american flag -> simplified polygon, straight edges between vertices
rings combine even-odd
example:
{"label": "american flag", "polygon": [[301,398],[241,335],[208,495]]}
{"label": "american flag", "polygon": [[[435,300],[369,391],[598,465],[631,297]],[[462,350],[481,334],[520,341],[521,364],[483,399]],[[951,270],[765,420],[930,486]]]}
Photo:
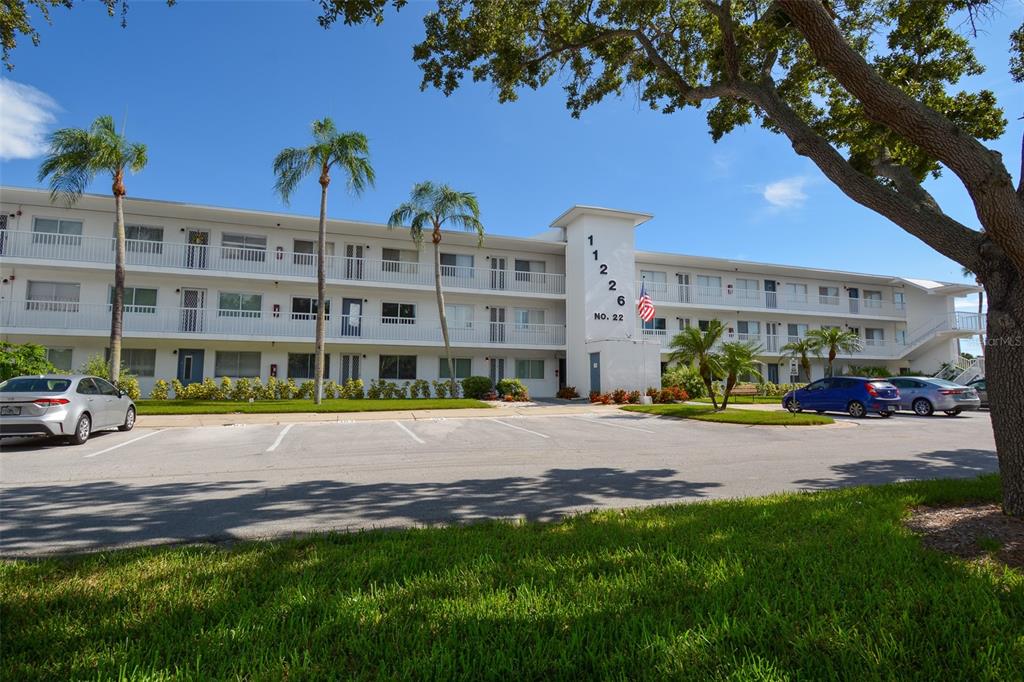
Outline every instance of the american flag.
{"label": "american flag", "polygon": [[649,294],[646,293],[645,286],[642,282],[641,288],[640,297],[637,303],[637,314],[644,323],[649,323],[655,318],[655,307]]}

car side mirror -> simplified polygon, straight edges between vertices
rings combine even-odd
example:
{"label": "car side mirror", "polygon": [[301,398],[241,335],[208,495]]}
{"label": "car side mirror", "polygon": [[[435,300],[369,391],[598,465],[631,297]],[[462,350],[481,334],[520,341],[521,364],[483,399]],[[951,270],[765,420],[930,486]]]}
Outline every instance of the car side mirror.
{"label": "car side mirror", "polygon": [[127,391],[122,389],[120,390],[119,391],[119,397],[122,398],[126,397],[127,395]]}

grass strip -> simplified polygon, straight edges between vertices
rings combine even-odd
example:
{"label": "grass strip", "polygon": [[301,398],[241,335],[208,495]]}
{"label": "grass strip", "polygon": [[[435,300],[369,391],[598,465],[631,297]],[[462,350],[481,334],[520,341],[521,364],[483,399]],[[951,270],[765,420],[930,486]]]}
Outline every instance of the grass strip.
{"label": "grass strip", "polygon": [[1024,577],[1017,571],[987,564],[971,564],[928,550],[900,524],[911,505],[999,500],[999,479],[992,475],[975,479],[920,482],[585,514],[554,523],[484,523],[467,526],[327,535],[277,542],[247,542],[229,548],[201,546],[136,549],[65,559],[0,562],[0,679],[466,679],[950,679],[1018,679],[1024,664]]}
{"label": "grass strip", "polygon": [[[782,400],[781,396],[777,397],[761,396],[731,396],[729,400],[730,404],[770,404],[781,405]],[[694,402],[711,404],[711,399],[706,397],[690,399]],[[718,397],[718,402],[721,403],[721,397]]]}
{"label": "grass strip", "polygon": [[466,408],[491,408],[487,403],[471,399],[418,399],[362,400],[324,399],[319,406],[306,399],[294,400],[270,400],[249,402],[243,401],[171,400],[136,400],[139,415],[259,413],[333,413],[401,410],[436,410]]}
{"label": "grass strip", "polygon": [[832,424],[834,420],[830,417],[822,415],[801,413],[793,414],[782,410],[778,411],[730,409],[717,412],[710,406],[686,404],[658,404],[656,405],[634,405],[624,406],[622,410],[709,422],[754,425],[804,426]]}

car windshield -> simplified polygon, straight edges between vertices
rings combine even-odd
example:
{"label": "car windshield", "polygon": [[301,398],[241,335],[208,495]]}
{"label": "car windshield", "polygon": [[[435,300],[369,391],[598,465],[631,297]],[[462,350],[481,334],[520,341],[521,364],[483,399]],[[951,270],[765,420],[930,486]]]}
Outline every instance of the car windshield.
{"label": "car windshield", "polygon": [[61,393],[66,391],[70,385],[70,380],[64,379],[29,377],[12,378],[0,384],[0,392],[5,393],[22,392],[45,393]]}

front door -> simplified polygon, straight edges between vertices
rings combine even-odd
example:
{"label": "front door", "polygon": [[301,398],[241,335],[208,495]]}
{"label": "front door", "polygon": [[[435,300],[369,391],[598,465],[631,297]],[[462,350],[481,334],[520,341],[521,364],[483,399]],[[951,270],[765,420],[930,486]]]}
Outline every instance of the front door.
{"label": "front door", "polygon": [[779,365],[774,363],[769,363],[767,366],[767,374],[768,382],[776,384],[780,383],[779,380]]}
{"label": "front door", "polygon": [[505,362],[504,358],[495,358],[491,357],[489,362],[490,376],[493,385],[496,386],[498,382],[505,378],[504,369]]}
{"label": "front door", "polygon": [[690,283],[689,274],[683,273],[677,275],[677,281],[679,289],[679,301],[685,303],[689,302],[690,298],[690,292],[689,285]]}
{"label": "front door", "polygon": [[345,279],[363,279],[364,275],[364,246],[360,244],[347,244],[345,256]]}
{"label": "front door", "polygon": [[566,387],[566,358],[559,358],[558,362],[559,384],[560,389]]}
{"label": "front door", "polygon": [[855,314],[859,313],[859,289],[855,288],[848,288],[849,306],[849,312]]}
{"label": "front door", "polygon": [[779,348],[778,333],[779,332],[778,323],[770,322],[765,324],[765,352],[778,352]]}
{"label": "front door", "polygon": [[362,299],[356,298],[344,298],[342,304],[342,336],[361,336],[361,313]]}
{"label": "front door", "polygon": [[209,231],[197,229],[188,229],[187,244],[185,258],[185,268],[203,269],[207,268],[210,235]]}
{"label": "front door", "polygon": [[506,289],[506,274],[507,262],[505,257],[491,257],[490,261],[491,265],[490,285],[492,289]]}
{"label": "front door", "polygon": [[592,392],[601,393],[600,373],[600,352],[589,353],[590,367],[590,390]]}
{"label": "front door", "polygon": [[506,309],[502,307],[490,307],[490,343],[504,343],[506,336]]}
{"label": "front door", "polygon": [[764,285],[766,308],[776,308],[777,306],[776,282],[773,280],[764,279]]}
{"label": "front door", "polygon": [[180,382],[185,385],[202,382],[203,378],[204,365],[204,350],[200,349],[179,349],[178,354],[178,364],[177,377]]}
{"label": "front door", "polygon": [[206,290],[202,289],[184,288],[181,291],[180,331],[185,332],[202,333],[204,328],[204,314]]}

